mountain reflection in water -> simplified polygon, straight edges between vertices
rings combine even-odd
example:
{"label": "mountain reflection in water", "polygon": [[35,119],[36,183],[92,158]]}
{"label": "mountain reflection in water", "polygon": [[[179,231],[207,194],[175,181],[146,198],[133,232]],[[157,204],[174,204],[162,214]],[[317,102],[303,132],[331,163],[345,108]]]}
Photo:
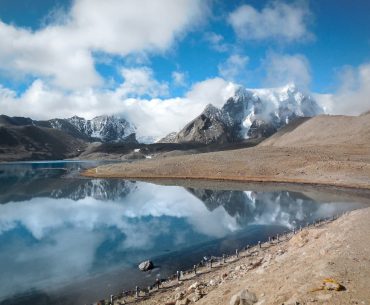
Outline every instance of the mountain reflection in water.
{"label": "mountain reflection in water", "polygon": [[[87,163],[48,163],[3,164],[0,168],[0,304],[22,304],[25,300],[34,304],[80,304],[89,303],[113,293],[133,287],[138,283],[148,284],[159,274],[164,278],[179,268],[189,267],[206,255],[233,252],[238,247],[264,239],[271,235],[324,217],[328,217],[344,211],[362,207],[360,202],[319,202],[299,192],[280,191],[268,192],[198,189],[175,186],[161,186],[149,183],[119,180],[87,179],[77,178],[74,173],[93,164]],[[139,261],[152,258],[161,267],[150,275],[140,273],[136,267]]]}

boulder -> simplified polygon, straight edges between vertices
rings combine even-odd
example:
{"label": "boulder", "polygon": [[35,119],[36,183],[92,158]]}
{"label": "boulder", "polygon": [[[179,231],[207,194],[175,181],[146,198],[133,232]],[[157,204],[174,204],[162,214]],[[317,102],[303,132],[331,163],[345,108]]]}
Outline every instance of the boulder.
{"label": "boulder", "polygon": [[245,289],[238,292],[237,294],[233,295],[231,299],[230,300],[230,305],[252,305],[256,303],[257,302],[257,298],[255,294]]}
{"label": "boulder", "polygon": [[191,302],[188,298],[184,298],[180,300],[178,300],[176,301],[176,305],[187,305]]}
{"label": "boulder", "polygon": [[201,284],[198,282],[196,282],[194,283],[188,287],[188,291],[191,291],[197,289]]}
{"label": "boulder", "polygon": [[154,265],[152,261],[148,260],[147,260],[145,261],[144,261],[138,265],[138,268],[142,271],[148,271],[153,269],[154,267]]}

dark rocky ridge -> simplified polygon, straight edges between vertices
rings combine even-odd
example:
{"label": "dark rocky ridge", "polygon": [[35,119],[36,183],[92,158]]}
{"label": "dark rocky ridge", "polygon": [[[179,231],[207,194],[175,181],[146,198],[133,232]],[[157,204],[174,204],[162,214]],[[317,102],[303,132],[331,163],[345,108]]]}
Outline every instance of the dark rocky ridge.
{"label": "dark rocky ridge", "polygon": [[[89,142],[93,142],[98,141],[102,142],[137,143],[133,127],[127,121],[113,117],[102,116],[91,120],[87,120],[75,117],[68,119],[53,119],[45,121],[39,121],[28,118],[20,117],[11,117],[4,115],[0,115],[0,161],[39,160],[53,160],[77,157],[81,152],[85,150]],[[75,122],[79,121],[80,125]]]}
{"label": "dark rocky ridge", "polygon": [[223,119],[223,114],[220,109],[217,108],[210,104],[205,108],[202,114],[197,117],[189,123],[174,137],[173,141],[174,143],[191,142],[208,144],[213,143],[217,143],[222,144],[232,142],[232,138],[229,132],[229,127],[225,123]]}
{"label": "dark rocky ridge", "polygon": [[30,125],[24,126],[0,126],[0,161],[7,161],[30,160],[50,160],[70,158],[78,155],[86,146],[85,141],[74,137],[60,130]]}
{"label": "dark rocky ridge", "polygon": [[75,116],[67,119],[58,119],[58,118],[47,120],[33,120],[29,118],[19,117],[11,117],[4,115],[0,115],[0,126],[33,126],[45,128],[56,129],[63,131],[72,136],[79,139],[90,142],[97,141],[105,143],[108,142],[114,142],[137,143],[135,133],[135,129],[129,122],[122,118],[118,118],[113,116],[98,116],[91,120],[87,120],[83,118]]}

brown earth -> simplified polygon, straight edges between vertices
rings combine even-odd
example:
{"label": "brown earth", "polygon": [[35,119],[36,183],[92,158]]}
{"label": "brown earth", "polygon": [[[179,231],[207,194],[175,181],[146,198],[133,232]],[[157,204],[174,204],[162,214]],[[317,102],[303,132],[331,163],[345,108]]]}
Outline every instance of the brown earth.
{"label": "brown earth", "polygon": [[289,125],[273,136],[255,147],[228,151],[151,159],[134,162],[102,166],[96,169],[87,170],[84,175],[94,177],[106,177],[148,179],[190,179],[223,180],[258,182],[271,182],[317,184],[370,189],[370,113],[357,117],[331,116],[320,116],[304,121],[300,124]]}
{"label": "brown earth", "polygon": [[[357,304],[370,305],[370,207],[348,213],[336,220],[307,228],[298,233],[279,238],[280,242],[267,243],[263,244],[261,250],[258,246],[241,253],[238,259],[234,256],[227,259],[225,263],[221,262],[214,264],[213,268],[205,267],[199,270],[197,275],[191,274],[186,274],[181,282],[176,280],[165,283],[159,290],[152,291],[150,297],[142,293],[138,300],[126,297],[117,299],[114,304],[136,303],[141,305],[158,304],[172,304],[227,305],[234,294],[245,289],[256,295],[256,302],[249,304],[283,305],[309,305],[331,304],[344,305]],[[179,293],[183,293],[182,299],[176,303]],[[338,285],[339,291],[330,289]],[[325,280],[334,282],[324,285]],[[191,285],[199,287],[196,289],[190,289]]]}

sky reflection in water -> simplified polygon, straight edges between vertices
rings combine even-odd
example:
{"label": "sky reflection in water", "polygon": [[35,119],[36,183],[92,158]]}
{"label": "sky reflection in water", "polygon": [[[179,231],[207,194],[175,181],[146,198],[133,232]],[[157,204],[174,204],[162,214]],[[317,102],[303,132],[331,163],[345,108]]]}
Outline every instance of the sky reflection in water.
{"label": "sky reflection in water", "polygon": [[[160,186],[148,183],[117,180],[93,180],[61,177],[91,164],[77,163],[40,163],[0,165],[0,304],[17,304],[23,302],[20,296],[35,297],[33,304],[39,304],[46,298],[46,303],[83,304],[119,291],[123,288],[131,288],[137,283],[150,282],[156,275],[167,276],[183,265],[189,265],[211,251],[217,252],[228,251],[266,237],[270,234],[283,231],[316,219],[331,216],[341,211],[362,207],[359,203],[320,203],[300,193],[282,191],[276,192],[261,192],[193,189],[176,186]],[[149,257],[162,266],[155,274],[145,276],[136,270],[137,263]]]}

